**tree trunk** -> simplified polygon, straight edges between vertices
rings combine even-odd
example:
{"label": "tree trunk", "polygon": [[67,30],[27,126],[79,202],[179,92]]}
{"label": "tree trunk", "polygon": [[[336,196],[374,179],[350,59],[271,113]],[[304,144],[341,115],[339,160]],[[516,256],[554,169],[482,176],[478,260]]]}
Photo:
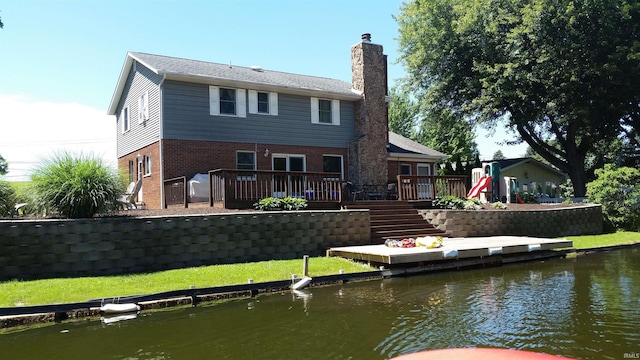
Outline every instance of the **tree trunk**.
{"label": "tree trunk", "polygon": [[572,182],[574,190],[574,197],[584,197],[586,194],[586,174],[584,162],[584,155],[580,154],[573,154],[571,155],[567,154],[567,158],[568,174]]}

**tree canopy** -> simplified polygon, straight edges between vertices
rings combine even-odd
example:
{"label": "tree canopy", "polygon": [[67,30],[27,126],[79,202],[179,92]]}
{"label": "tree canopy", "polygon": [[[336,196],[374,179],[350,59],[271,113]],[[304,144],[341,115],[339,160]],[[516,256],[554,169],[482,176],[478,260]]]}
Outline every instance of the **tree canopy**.
{"label": "tree canopy", "polygon": [[5,175],[8,171],[8,165],[5,159],[0,155],[0,175]]}
{"label": "tree canopy", "polygon": [[589,151],[600,157],[599,149],[619,138],[627,144],[625,148],[637,148],[640,113],[640,41],[636,38],[640,28],[640,3],[635,0],[416,0],[403,5],[398,16],[400,57],[408,73],[405,84],[420,101],[448,109],[473,124],[481,124],[490,129],[502,122],[517,132],[511,143],[527,142],[533,150],[557,168],[569,174],[573,182],[576,196],[585,196],[588,166],[602,165],[597,161],[587,162]]}

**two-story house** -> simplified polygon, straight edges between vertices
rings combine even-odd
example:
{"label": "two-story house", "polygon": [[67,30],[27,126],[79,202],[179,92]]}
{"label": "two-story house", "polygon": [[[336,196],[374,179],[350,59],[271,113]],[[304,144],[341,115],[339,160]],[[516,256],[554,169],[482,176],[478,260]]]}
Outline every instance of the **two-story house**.
{"label": "two-story house", "polygon": [[272,170],[340,173],[342,178],[360,186],[370,184],[381,185],[394,180],[397,174],[433,174],[435,163],[446,156],[388,131],[387,106],[387,65],[382,46],[372,43],[369,34],[364,34],[360,42],[352,46],[352,83],[326,78],[267,70],[257,66],[246,67],[133,52],[127,54],[107,113],[116,116],[118,167],[129,174],[130,181],[142,180],[142,187],[137,199],[151,208],[160,208],[164,205],[163,181],[179,176],[189,177],[215,169]]}

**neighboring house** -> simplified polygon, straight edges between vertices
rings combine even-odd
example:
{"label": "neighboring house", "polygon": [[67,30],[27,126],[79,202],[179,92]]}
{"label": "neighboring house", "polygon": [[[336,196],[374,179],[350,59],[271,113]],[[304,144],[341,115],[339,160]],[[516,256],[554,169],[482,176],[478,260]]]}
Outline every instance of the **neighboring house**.
{"label": "neighboring house", "polygon": [[559,185],[565,182],[569,178],[566,174],[550,166],[531,158],[515,158],[511,159],[494,160],[500,164],[500,171],[501,177],[516,177],[518,180],[518,190],[524,192],[555,198],[559,196]]}
{"label": "neighboring house", "polygon": [[434,174],[434,163],[447,156],[388,131],[386,56],[381,45],[371,44],[370,35],[364,34],[361,41],[352,47],[352,84],[339,80],[267,70],[257,66],[245,67],[133,52],[127,54],[107,113],[117,117],[117,152],[119,168],[128,173],[130,181],[142,180],[142,187],[137,199],[149,208],[161,208],[164,203],[163,184],[165,180],[181,176],[191,177],[215,169],[272,170],[342,173],[342,178],[359,186],[372,185],[385,185],[399,174]]}

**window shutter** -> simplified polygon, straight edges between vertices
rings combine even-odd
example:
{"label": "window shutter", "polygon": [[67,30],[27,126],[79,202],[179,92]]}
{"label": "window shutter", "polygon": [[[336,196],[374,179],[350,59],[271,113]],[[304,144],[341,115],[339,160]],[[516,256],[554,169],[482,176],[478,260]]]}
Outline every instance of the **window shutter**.
{"label": "window shutter", "polygon": [[144,120],[148,120],[149,118],[149,98],[148,91],[144,93],[143,108],[143,118]]}
{"label": "window shutter", "polygon": [[248,90],[249,110],[249,114],[257,114],[258,112],[257,97],[257,91],[253,90]]}
{"label": "window shutter", "polygon": [[124,107],[121,111],[120,117],[121,125],[121,131],[123,134],[126,130],[125,121],[125,109]]}
{"label": "window shutter", "polygon": [[140,124],[144,122],[144,105],[143,96],[140,96],[138,99],[138,123]]}
{"label": "window shutter", "polygon": [[269,107],[270,115],[277,116],[278,114],[278,93],[274,92],[270,92],[272,93],[269,93]]}
{"label": "window shutter", "polygon": [[236,92],[236,113],[238,117],[246,117],[247,106],[246,103],[246,90],[244,89],[237,89]]}
{"label": "window shutter", "polygon": [[219,88],[215,86],[209,86],[209,95],[210,111],[210,115],[220,115],[220,105],[219,92]]}
{"label": "window shutter", "polygon": [[318,98],[312,97],[310,98],[311,104],[311,123],[314,124],[318,124],[319,122],[319,105]]}
{"label": "window shutter", "polygon": [[336,125],[340,125],[340,101],[338,100],[332,100],[331,104],[332,118],[332,124]]}

